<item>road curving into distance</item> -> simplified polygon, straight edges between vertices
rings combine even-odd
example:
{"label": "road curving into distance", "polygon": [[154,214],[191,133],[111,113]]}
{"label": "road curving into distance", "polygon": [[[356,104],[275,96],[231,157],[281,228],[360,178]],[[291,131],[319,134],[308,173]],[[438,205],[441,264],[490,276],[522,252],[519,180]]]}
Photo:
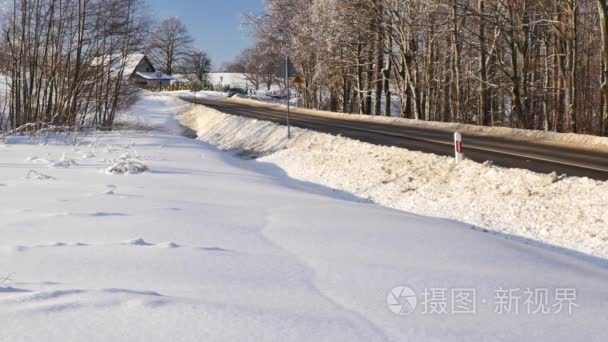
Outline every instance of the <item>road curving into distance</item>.
{"label": "road curving into distance", "polygon": [[[464,134],[464,151],[467,158],[479,162],[491,161],[496,165],[511,168],[520,168],[542,173],[556,172],[570,176],[585,177],[604,181],[608,179],[608,153],[576,147],[566,147],[514,139],[506,137],[500,137]],[[330,134],[343,136],[378,145],[401,147],[411,150],[450,156],[454,154],[453,132],[434,128],[410,127],[386,123],[351,120],[345,118],[325,117],[303,113],[296,110],[291,113],[291,125]],[[270,121],[285,125],[285,110],[272,105],[254,105],[230,100],[195,98],[184,96],[183,100],[209,107],[228,114]]]}

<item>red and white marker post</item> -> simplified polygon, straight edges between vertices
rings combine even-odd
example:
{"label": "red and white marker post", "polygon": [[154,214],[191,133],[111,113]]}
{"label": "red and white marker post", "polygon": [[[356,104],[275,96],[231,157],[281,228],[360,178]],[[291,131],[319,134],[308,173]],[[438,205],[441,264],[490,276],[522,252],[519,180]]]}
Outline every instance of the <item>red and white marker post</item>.
{"label": "red and white marker post", "polygon": [[463,144],[462,139],[462,134],[458,132],[457,131],[454,135],[455,156],[455,159],[457,163],[461,162],[464,158]]}

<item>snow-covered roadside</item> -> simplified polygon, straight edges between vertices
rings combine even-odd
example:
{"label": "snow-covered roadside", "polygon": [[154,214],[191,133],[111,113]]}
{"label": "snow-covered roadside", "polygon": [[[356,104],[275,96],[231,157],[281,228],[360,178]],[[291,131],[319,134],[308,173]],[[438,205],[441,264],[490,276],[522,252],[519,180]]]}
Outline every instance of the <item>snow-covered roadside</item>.
{"label": "snow-covered roadside", "polygon": [[[191,108],[178,100],[144,92],[142,101],[123,120],[128,122],[142,116],[145,131],[122,131],[81,136],[77,145],[49,140],[47,145],[16,137],[0,147],[0,278],[7,274],[11,280],[0,283],[0,341],[105,341],[365,341],[607,341],[606,322],[608,268],[595,263],[482,232],[453,221],[422,217],[359,201],[345,193],[289,178],[273,164],[240,160],[205,143],[173,135],[173,113]],[[407,316],[396,316],[391,289],[409,285],[418,295],[417,308]],[[140,160],[150,171],[135,175],[108,175],[106,168],[124,159]],[[474,306],[466,302],[455,302],[454,290],[473,290]],[[151,132],[145,118],[149,112],[151,121],[166,123],[170,127]],[[558,301],[559,290],[568,290],[574,306]],[[433,302],[424,302],[424,290],[437,289]],[[510,291],[508,308],[500,299],[505,290]],[[542,295],[528,301],[527,288]],[[466,314],[451,313],[464,308],[455,303],[474,309]]]}
{"label": "snow-covered roadside", "polygon": [[301,129],[294,129],[294,140],[286,142],[284,128],[272,123],[223,114],[215,110],[200,106],[194,107],[183,115],[183,122],[198,132],[200,139],[211,143],[225,150],[236,150],[259,157],[259,161],[273,163],[285,170],[292,177],[321,184],[348,192],[386,206],[419,214],[454,219],[499,232],[527,238],[608,259],[608,183],[582,178],[568,178],[557,180],[550,176],[517,169],[508,169],[466,161],[456,166],[450,158],[389,147],[381,147],[345,138]]}
{"label": "snow-covered roadside", "polygon": [[[515,139],[519,141],[532,141],[539,143],[570,147],[577,147],[604,151],[608,151],[608,137],[602,137],[580,134],[547,132],[541,131],[519,129],[503,127],[488,127],[466,124],[434,122],[409,119],[397,117],[387,117],[339,113],[298,108],[292,110],[311,115],[369,122],[379,122],[388,123],[410,127],[421,127],[447,131],[452,132],[461,132],[468,135],[477,135],[484,136],[505,137]],[[244,103],[251,105],[266,107],[268,106],[283,107],[283,105],[269,102],[236,97],[229,100]]]}

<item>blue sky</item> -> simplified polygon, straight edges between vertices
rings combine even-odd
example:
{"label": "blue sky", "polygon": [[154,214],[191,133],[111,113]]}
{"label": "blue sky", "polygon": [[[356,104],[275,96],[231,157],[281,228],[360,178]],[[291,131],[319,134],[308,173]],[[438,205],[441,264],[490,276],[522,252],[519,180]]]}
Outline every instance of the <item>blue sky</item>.
{"label": "blue sky", "polygon": [[196,47],[205,50],[212,59],[214,67],[219,67],[222,63],[230,61],[239,53],[241,49],[247,47],[250,43],[247,34],[241,27],[243,14],[247,12],[261,13],[263,6],[263,0],[146,0],[152,13],[158,21],[163,18],[175,16],[181,19],[188,28],[195,41]]}

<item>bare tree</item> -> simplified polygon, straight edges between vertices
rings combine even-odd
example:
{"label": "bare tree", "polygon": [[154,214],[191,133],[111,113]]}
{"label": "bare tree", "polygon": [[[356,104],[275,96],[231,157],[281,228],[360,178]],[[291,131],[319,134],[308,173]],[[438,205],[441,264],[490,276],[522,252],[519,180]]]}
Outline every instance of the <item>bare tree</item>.
{"label": "bare tree", "polygon": [[188,55],[184,60],[182,64],[182,68],[184,73],[189,80],[198,83],[202,85],[206,83],[208,75],[211,70],[211,60],[206,52],[198,50],[195,50]]}
{"label": "bare tree", "polygon": [[608,123],[608,50],[608,2],[605,0],[597,0],[599,15],[599,24],[600,28],[602,45],[601,56],[601,67],[602,71],[601,76],[601,85],[600,87],[603,99],[601,118],[602,116],[601,131],[602,135],[605,135]]}
{"label": "bare tree", "polygon": [[182,61],[188,56],[193,40],[184,24],[177,17],[173,17],[164,20],[157,26],[152,35],[148,50],[148,55],[159,70],[168,75],[173,75],[176,71]]}
{"label": "bare tree", "polygon": [[243,72],[246,80],[250,83],[255,90],[259,90],[263,84],[268,92],[276,80],[275,76],[277,68],[280,63],[281,57],[275,54],[267,53],[261,44],[253,47],[243,50],[237,59],[237,64],[243,67],[242,73]]}

